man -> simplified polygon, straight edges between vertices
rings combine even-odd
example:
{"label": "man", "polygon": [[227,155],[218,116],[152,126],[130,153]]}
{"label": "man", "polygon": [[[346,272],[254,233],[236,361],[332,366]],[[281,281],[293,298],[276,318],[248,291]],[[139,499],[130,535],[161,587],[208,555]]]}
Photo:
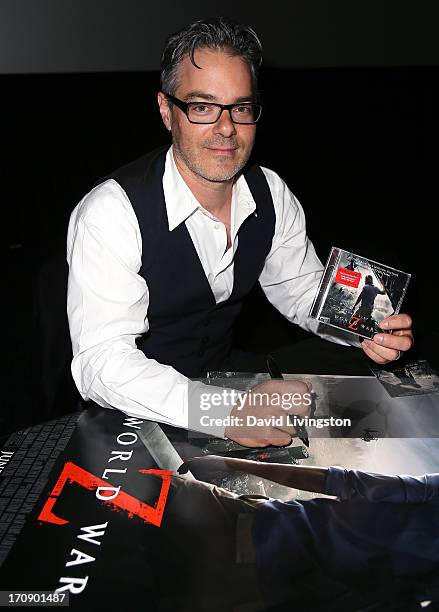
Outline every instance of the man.
{"label": "man", "polygon": [[353,311],[356,308],[357,304],[361,302],[361,304],[356,314],[366,320],[371,318],[374,307],[375,299],[377,295],[385,295],[386,293],[384,288],[381,289],[373,284],[373,279],[371,275],[366,275],[365,280],[365,284],[356,301],[353,307]]}
{"label": "man", "polygon": [[[439,473],[420,476],[397,476],[348,470],[337,467],[324,468],[320,467],[262,463],[211,455],[188,460],[179,470],[182,475],[189,469],[204,480],[211,480],[216,473],[233,472],[249,473],[295,489],[311,491],[321,495],[308,500],[292,500],[284,502],[259,496],[240,496],[206,483],[174,476],[156,544],[161,547],[166,571],[159,564],[154,571],[167,577],[161,581],[171,609],[181,610],[189,600],[191,610],[248,610],[291,610],[291,604],[305,610],[374,610],[419,609],[419,602],[439,598]],[[408,607],[395,606],[398,600]],[[323,498],[322,493],[339,499]]]}
{"label": "man", "polygon": [[[338,343],[352,342],[335,331],[328,331],[307,316],[322,273],[322,265],[306,235],[303,209],[284,183],[273,171],[247,165],[254,143],[261,108],[257,95],[257,70],[261,62],[261,45],[254,31],[223,18],[196,22],[169,38],[162,59],[162,89],[157,99],[164,126],[172,133],[172,149],[158,150],[115,172],[83,198],[71,216],[68,239],[69,280],[68,311],[74,357],[72,364],[73,377],[83,397],[128,413],[187,428],[203,430],[199,422],[190,422],[191,406],[198,405],[203,386],[187,379],[203,376],[206,371],[225,368],[232,350],[232,329],[244,299],[258,280],[269,300],[289,320]],[[264,383],[265,401],[259,413],[284,419],[279,426],[265,425],[256,433],[231,424],[214,431],[248,446],[287,445],[294,433],[281,410],[271,406],[270,393],[308,393],[305,383],[278,382],[276,386]],[[383,329],[395,331],[393,335],[380,334],[362,343],[362,350],[377,363],[388,363],[412,345],[411,322],[407,315],[398,315],[383,322]],[[242,406],[218,405],[214,414],[224,417],[250,414],[254,409],[246,400]],[[297,413],[306,414],[306,401],[294,408]]]}

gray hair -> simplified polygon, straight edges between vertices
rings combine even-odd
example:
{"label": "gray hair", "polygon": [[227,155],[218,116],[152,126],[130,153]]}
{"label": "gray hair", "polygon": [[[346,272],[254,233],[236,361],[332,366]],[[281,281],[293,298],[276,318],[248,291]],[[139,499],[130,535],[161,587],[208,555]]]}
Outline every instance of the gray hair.
{"label": "gray hair", "polygon": [[257,72],[262,62],[262,45],[255,31],[250,27],[239,24],[226,17],[216,17],[202,20],[197,20],[178,32],[171,35],[166,42],[161,61],[161,86],[163,92],[174,95],[179,85],[179,66],[183,59],[188,55],[193,65],[199,68],[194,59],[194,54],[197,49],[204,48],[222,50],[233,55],[242,57],[248,64],[250,69],[254,94],[257,95]]}

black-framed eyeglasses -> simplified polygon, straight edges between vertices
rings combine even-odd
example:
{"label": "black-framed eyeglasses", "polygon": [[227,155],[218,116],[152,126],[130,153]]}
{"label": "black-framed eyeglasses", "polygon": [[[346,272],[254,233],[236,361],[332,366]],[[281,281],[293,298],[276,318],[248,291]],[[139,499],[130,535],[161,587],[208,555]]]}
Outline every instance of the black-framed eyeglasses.
{"label": "black-framed eyeglasses", "polygon": [[169,94],[163,92],[167,99],[184,112],[191,123],[198,124],[213,124],[217,122],[224,110],[228,111],[232,122],[238,124],[256,124],[260,118],[262,111],[262,106],[256,103],[246,102],[224,105],[216,103],[201,101],[189,102],[185,102]]}

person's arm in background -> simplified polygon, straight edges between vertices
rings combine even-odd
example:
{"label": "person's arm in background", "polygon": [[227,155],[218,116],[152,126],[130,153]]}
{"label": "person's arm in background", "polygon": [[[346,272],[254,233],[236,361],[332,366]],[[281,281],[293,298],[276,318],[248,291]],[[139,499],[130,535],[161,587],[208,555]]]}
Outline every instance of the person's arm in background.
{"label": "person's arm in background", "polygon": [[325,494],[325,485],[328,468],[285,464],[268,463],[242,459],[224,457],[216,455],[207,455],[200,457],[196,457],[186,460],[177,472],[184,474],[189,468],[196,477],[209,477],[220,471],[235,472],[242,472],[254,475],[288,487]]}
{"label": "person's arm in background", "polygon": [[434,498],[439,498],[439,473],[417,476],[380,474],[351,470],[333,466],[327,468],[312,466],[268,463],[234,458],[228,458],[212,455],[197,457],[188,460],[179,468],[179,473],[184,473],[189,469],[196,475],[208,477],[218,471],[239,472],[248,473],[288,487],[337,497],[341,500],[353,500],[366,502],[417,503],[424,502]]}
{"label": "person's arm in background", "polygon": [[323,324],[309,317],[309,312],[321,278],[323,267],[306,233],[305,215],[299,202],[276,173],[263,168],[273,199],[276,216],[276,223],[272,246],[259,280],[263,290],[269,300],[289,321],[330,341],[341,344],[348,344],[359,347],[374,361],[380,364],[384,364],[399,358],[401,352],[409,350],[413,344],[412,323],[411,318],[406,314],[393,315],[383,320],[380,325],[387,331],[393,330],[393,334],[377,334],[373,340],[364,340],[360,343],[355,335]]}
{"label": "person's arm in background", "polygon": [[439,497],[439,473],[418,476],[400,475],[392,475],[349,470],[338,467],[329,467],[325,494],[337,496],[341,500],[353,499],[358,501],[377,502],[393,502],[418,503],[428,501],[435,497]]}
{"label": "person's arm in background", "polygon": [[[139,274],[142,252],[141,236],[136,216],[124,191],[116,181],[110,180],[92,190],[73,211],[68,229],[67,256],[70,270],[68,284],[68,316],[73,350],[72,375],[82,398],[93,400],[101,406],[120,409],[130,415],[188,428],[188,407],[193,393],[195,406],[202,384],[190,381],[172,367],[148,358],[136,346],[135,339],[148,330],[147,314],[149,302],[148,286]],[[219,416],[224,416],[218,407]],[[212,393],[212,387],[206,387]]]}

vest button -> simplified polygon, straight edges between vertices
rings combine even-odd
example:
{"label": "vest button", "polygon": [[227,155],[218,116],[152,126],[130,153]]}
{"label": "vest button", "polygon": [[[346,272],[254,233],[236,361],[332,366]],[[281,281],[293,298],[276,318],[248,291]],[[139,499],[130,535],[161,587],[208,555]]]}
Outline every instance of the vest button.
{"label": "vest button", "polygon": [[201,339],[202,344],[206,344],[210,341],[210,337],[208,336],[206,336]]}
{"label": "vest button", "polygon": [[199,357],[203,357],[205,353],[204,349],[200,349],[197,353],[197,354]]}
{"label": "vest button", "polygon": [[212,319],[209,318],[205,319],[204,324],[204,326],[208,326],[211,322],[211,320]]}

